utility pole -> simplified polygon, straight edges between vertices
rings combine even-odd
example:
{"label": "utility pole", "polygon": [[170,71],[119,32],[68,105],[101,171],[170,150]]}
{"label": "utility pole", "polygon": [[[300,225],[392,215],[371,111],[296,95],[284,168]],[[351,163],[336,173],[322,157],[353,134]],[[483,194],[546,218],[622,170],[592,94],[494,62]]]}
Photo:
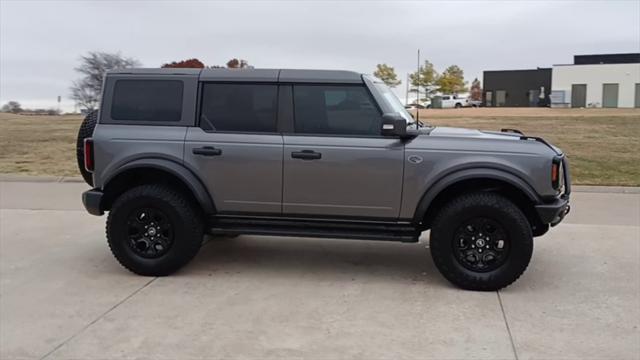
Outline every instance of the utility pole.
{"label": "utility pole", "polygon": [[416,91],[416,97],[417,95],[416,102],[416,124],[419,124],[419,103],[420,105],[419,99],[420,69],[420,49],[418,49],[417,54],[417,70],[416,75],[417,79],[416,84],[417,82]]}
{"label": "utility pole", "polygon": [[407,73],[406,87],[405,100],[405,105],[407,106],[409,105],[409,101],[408,97],[409,93],[409,83],[410,75],[411,74]]}

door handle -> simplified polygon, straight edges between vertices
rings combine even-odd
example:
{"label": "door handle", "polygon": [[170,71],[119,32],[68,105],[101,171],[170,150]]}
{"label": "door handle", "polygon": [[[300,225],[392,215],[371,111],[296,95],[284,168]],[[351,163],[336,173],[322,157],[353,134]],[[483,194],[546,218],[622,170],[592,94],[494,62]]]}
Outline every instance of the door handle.
{"label": "door handle", "polygon": [[208,156],[218,156],[222,154],[222,150],[213,147],[207,146],[199,148],[195,148],[192,150],[193,154],[197,155]]}
{"label": "door handle", "polygon": [[294,158],[306,160],[312,160],[321,159],[322,155],[321,153],[313,151],[314,150],[303,150],[299,152],[292,152],[290,157]]}

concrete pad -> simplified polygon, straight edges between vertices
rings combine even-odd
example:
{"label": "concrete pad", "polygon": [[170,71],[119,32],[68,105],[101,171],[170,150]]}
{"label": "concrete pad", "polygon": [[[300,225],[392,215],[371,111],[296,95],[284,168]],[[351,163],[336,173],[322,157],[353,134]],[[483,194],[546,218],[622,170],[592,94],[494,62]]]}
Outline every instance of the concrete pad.
{"label": "concrete pad", "polygon": [[57,210],[84,210],[81,199],[81,193],[91,188],[85,183],[29,182],[0,182],[0,208],[5,209],[31,209],[36,210],[40,209]]}
{"label": "concrete pad", "polygon": [[536,239],[534,257],[529,268],[520,280],[500,292],[519,359],[640,359],[640,227],[577,225],[564,224],[544,237]]}
{"label": "concrete pad", "polygon": [[[434,268],[425,244],[403,244],[361,241],[244,236],[207,242],[193,263],[174,276],[159,279],[138,277],[121,268],[109,252],[104,235],[104,217],[93,217],[81,211],[80,193],[89,187],[79,183],[0,183],[0,251],[0,359],[73,358],[311,358],[516,358],[608,358],[639,359],[640,353],[640,198],[639,194],[573,192],[573,210],[565,221],[535,242],[534,259],[520,280],[498,294],[463,291],[451,286]],[[23,209],[59,209],[32,211]]]}
{"label": "concrete pad", "polygon": [[196,358],[203,357],[230,358],[376,358],[514,358],[513,352],[496,294],[459,291],[444,281],[435,270],[423,245],[392,244],[351,241],[266,237],[240,237],[234,240],[209,242],[194,262],[176,276],[159,279],[113,311],[54,353],[52,358],[117,358],[129,353],[144,358]]}
{"label": "concrete pad", "polygon": [[145,285],[151,279],[132,276],[122,270],[113,258],[104,241],[104,219],[91,216],[80,212],[11,210],[0,210],[0,359],[40,358],[85,328],[89,323]]}
{"label": "concrete pad", "polygon": [[563,222],[557,227],[561,227],[568,223],[579,224],[594,224],[613,225],[640,226],[640,194],[597,193],[571,193],[571,211]]}

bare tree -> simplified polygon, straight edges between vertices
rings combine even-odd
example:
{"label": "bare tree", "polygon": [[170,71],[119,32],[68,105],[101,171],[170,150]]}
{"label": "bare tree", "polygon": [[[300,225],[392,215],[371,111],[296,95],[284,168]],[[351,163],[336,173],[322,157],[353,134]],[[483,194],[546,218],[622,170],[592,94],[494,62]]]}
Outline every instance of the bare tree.
{"label": "bare tree", "polygon": [[81,57],[79,66],[74,69],[84,76],[82,78],[73,82],[71,88],[71,98],[75,100],[80,106],[90,110],[96,109],[99,103],[103,82],[105,72],[110,70],[128,68],[140,66],[140,62],[136,59],[124,57],[119,53],[94,52],[90,52],[86,55]]}
{"label": "bare tree", "polygon": [[9,102],[2,106],[1,111],[4,112],[8,112],[16,114],[22,112],[23,110],[20,103],[16,101],[9,101]]}

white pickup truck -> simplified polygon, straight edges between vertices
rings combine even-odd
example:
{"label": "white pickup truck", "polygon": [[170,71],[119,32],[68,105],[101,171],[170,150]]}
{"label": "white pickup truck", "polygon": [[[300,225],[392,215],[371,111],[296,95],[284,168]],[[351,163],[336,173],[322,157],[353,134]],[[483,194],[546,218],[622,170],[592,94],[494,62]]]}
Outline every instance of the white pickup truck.
{"label": "white pickup truck", "polygon": [[439,95],[432,98],[433,108],[459,108],[472,106],[468,98],[464,96],[459,95],[443,94],[444,95]]}

